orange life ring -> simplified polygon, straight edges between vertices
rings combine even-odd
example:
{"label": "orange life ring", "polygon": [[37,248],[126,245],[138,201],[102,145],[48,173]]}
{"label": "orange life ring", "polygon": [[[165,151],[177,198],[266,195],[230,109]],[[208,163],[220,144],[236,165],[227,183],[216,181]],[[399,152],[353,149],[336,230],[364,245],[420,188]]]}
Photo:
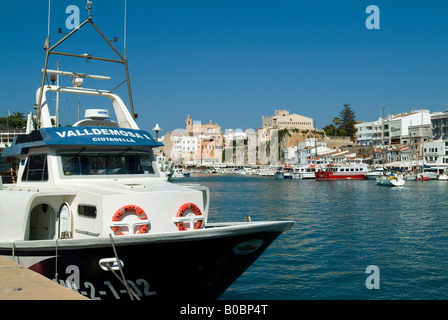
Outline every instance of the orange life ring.
{"label": "orange life ring", "polygon": [[[142,220],[147,220],[148,218],[144,210],[139,207],[135,205],[127,205],[117,210],[112,219],[112,221],[120,221],[121,217],[126,213],[135,213]],[[148,224],[143,224],[137,232],[137,234],[143,234],[148,232],[149,226]],[[112,229],[115,235],[124,235],[124,233],[120,231],[120,227],[118,226],[114,226],[116,227],[112,227]]]}
{"label": "orange life ring", "polygon": [[[198,206],[193,203],[184,203],[178,210],[176,217],[180,218],[184,214],[187,209],[191,209],[195,214],[197,216],[202,216],[201,210],[200,210]],[[199,220],[195,222],[194,229],[201,229],[203,224],[203,220]],[[177,225],[179,229],[179,231],[187,230],[182,222],[178,222]]]}

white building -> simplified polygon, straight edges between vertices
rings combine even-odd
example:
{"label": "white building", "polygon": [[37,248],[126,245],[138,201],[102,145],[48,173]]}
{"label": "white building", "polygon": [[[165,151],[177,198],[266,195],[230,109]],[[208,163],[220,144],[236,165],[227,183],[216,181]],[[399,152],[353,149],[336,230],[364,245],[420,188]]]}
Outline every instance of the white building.
{"label": "white building", "polygon": [[448,140],[432,140],[434,141],[423,142],[423,154],[424,164],[433,167],[440,167],[440,166],[444,167],[448,166]]}
{"label": "white building", "polygon": [[198,136],[191,135],[182,129],[178,129],[165,136],[163,142],[166,146],[170,146],[168,150],[167,149],[168,154],[167,155],[169,159],[175,163],[181,163],[188,164],[195,159],[197,150],[198,140]]}
{"label": "white building", "polygon": [[429,110],[411,111],[409,112],[389,115],[385,118],[380,118],[376,121],[357,124],[358,145],[383,145],[406,144],[410,143],[410,136],[409,127],[420,125],[427,125],[431,124],[431,115]]}
{"label": "white building", "polygon": [[373,126],[374,122],[363,122],[355,125],[357,129],[357,144],[360,145],[372,145],[373,141]]}
{"label": "white building", "polygon": [[300,142],[298,146],[291,147],[285,150],[285,162],[290,164],[294,164],[305,165],[310,163],[310,159],[314,159],[328,153],[329,152],[333,152],[334,150],[327,147],[327,142],[317,141],[313,138],[307,138],[304,142]]}

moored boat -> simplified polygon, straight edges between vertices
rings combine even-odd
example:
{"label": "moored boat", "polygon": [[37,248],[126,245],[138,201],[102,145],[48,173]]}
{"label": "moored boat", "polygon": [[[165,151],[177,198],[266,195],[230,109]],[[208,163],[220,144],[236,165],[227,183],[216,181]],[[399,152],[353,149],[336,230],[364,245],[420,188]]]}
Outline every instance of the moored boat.
{"label": "moored boat", "polygon": [[357,164],[334,165],[328,165],[320,171],[316,172],[315,173],[316,180],[366,180],[365,176],[369,171],[367,165],[363,163],[355,163]]}
{"label": "moored boat", "polygon": [[437,180],[439,176],[439,174],[434,172],[429,171],[425,172],[420,172],[416,174],[416,180],[424,181],[429,180]]}
{"label": "moored boat", "polygon": [[292,179],[306,180],[309,179],[315,179],[315,172],[320,171],[321,169],[321,165],[317,164],[309,164],[307,165],[294,167],[294,171],[292,173]]}
{"label": "moored boat", "polygon": [[402,186],[405,184],[405,180],[400,176],[395,176],[397,177],[390,175],[382,175],[384,176],[380,176],[376,179],[376,183],[379,185],[384,186]]}
{"label": "moored boat", "polygon": [[375,180],[379,177],[383,175],[386,170],[382,167],[378,168],[376,168],[373,170],[366,173],[365,176],[367,180]]}
{"label": "moored boat", "polygon": [[274,178],[277,179],[283,180],[284,179],[292,179],[292,177],[293,169],[290,167],[284,166],[286,167],[280,167],[274,174]]}
{"label": "moored boat", "polygon": [[[245,271],[281,233],[293,225],[292,221],[276,221],[213,223],[209,222],[208,212],[210,200],[208,188],[203,186],[183,186],[166,182],[160,173],[153,149],[162,145],[146,131],[140,129],[135,120],[132,104],[130,112],[120,97],[109,90],[82,88],[83,80],[91,79],[103,80],[107,77],[46,69],[50,54],[61,54],[52,50],[89,22],[99,32],[92,20],[89,7],[89,18],[70,34],[47,51],[41,85],[36,94],[36,114],[30,114],[26,133],[15,138],[11,146],[3,150],[2,156],[15,160],[18,165],[16,183],[0,184],[0,225],[9,227],[0,229],[0,254],[63,285],[93,299],[149,299],[153,298],[180,299],[187,297],[197,299],[216,299]],[[47,93],[56,93],[108,98],[112,104],[109,109],[86,110],[86,118],[69,127],[54,127],[48,104]],[[55,86],[45,82],[49,74],[72,77],[74,87]],[[118,62],[125,65],[128,85],[127,63],[120,54]],[[88,55],[93,60],[101,58]]]}

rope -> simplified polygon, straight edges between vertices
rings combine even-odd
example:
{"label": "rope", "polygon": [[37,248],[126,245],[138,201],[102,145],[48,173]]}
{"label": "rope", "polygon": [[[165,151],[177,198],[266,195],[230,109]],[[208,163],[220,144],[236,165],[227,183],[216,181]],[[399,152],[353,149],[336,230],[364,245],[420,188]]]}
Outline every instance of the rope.
{"label": "rope", "polygon": [[56,239],[55,254],[56,255],[55,260],[55,279],[57,283],[58,280],[58,239]]}
{"label": "rope", "polygon": [[106,264],[107,267],[117,278],[125,287],[132,301],[133,299],[134,301],[134,297],[138,300],[140,300],[136,293],[131,290],[128,285],[124,275],[120,261],[117,254],[112,234],[109,234],[111,239],[112,246],[117,263],[120,271],[121,277],[121,279],[110,266],[110,263]]}
{"label": "rope", "polygon": [[15,241],[13,242],[12,251],[12,257],[14,263],[15,261]]}

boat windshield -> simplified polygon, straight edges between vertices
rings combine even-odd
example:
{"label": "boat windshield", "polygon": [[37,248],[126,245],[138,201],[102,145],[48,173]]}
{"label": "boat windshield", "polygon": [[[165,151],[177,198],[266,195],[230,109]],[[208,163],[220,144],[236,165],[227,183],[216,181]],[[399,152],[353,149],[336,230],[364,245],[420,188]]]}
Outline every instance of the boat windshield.
{"label": "boat windshield", "polygon": [[80,150],[82,151],[61,152],[61,157],[63,172],[63,176],[94,175],[119,175],[126,174],[130,175],[145,174],[155,174],[156,172],[154,167],[152,154],[148,152],[138,151],[128,151],[130,150],[110,152],[102,151],[93,152]]}

